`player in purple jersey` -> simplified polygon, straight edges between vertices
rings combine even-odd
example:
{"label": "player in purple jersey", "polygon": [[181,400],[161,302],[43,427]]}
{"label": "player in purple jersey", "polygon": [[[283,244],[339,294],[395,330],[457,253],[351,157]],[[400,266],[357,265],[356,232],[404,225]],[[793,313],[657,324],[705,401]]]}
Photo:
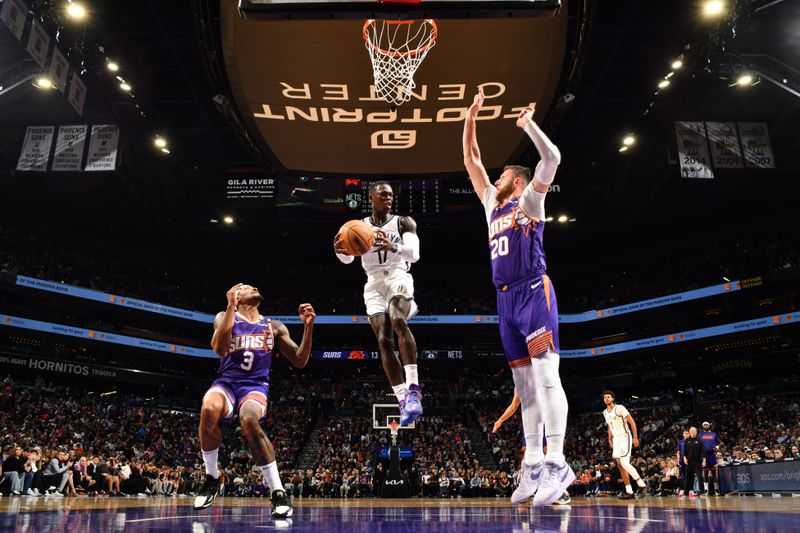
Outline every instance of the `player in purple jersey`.
{"label": "player in purple jersey", "polygon": [[703,469],[704,477],[704,481],[707,486],[706,489],[708,496],[716,496],[715,485],[718,479],[718,463],[716,453],[721,442],[715,432],[710,431],[711,427],[710,423],[706,421],[702,423],[702,429],[704,430],[697,435],[705,447],[705,465]]}
{"label": "player in purple jersey", "polygon": [[[516,124],[530,136],[540,156],[532,179],[529,168],[519,166],[506,166],[493,186],[483,165],[477,140],[476,123],[485,97],[481,88],[466,116],[463,139],[464,162],[476,193],[483,203],[489,230],[489,243],[494,284],[497,289],[497,300],[502,344],[510,366],[522,408],[523,429],[527,446],[522,468],[521,482],[510,501],[517,504],[533,495],[533,505],[548,505],[557,499],[576,477],[563,455],[568,405],[558,372],[559,360],[558,315],[555,293],[547,273],[543,247],[544,199],[560,162],[560,152],[533,120],[534,104],[521,111]],[[543,449],[544,426],[547,430],[548,451],[545,457]]]}
{"label": "player in purple jersey", "polygon": [[260,426],[266,415],[269,386],[269,374],[274,350],[284,355],[295,367],[302,368],[307,364],[311,351],[313,324],[316,316],[312,306],[306,303],[299,305],[299,313],[304,326],[303,337],[299,346],[291,339],[287,327],[280,322],[268,319],[260,314],[258,308],[264,299],[256,287],[239,283],[227,292],[227,309],[216,315],[211,347],[220,357],[218,376],[203,398],[199,429],[200,444],[206,471],[205,483],[194,502],[194,509],[208,508],[219,492],[220,478],[217,462],[221,434],[220,421],[238,416],[240,426],[248,442],[250,452],[271,491],[272,516],[278,518],[292,517],[293,508],[280,480],[273,446]]}

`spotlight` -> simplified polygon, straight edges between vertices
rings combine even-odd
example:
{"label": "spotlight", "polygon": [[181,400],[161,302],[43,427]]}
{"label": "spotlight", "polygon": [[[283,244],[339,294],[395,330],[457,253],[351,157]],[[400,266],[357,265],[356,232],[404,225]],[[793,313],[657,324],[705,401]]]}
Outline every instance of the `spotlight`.
{"label": "spotlight", "polygon": [[75,3],[70,2],[66,8],[66,12],[69,18],[76,20],[82,20],[86,17],[87,13],[85,8],[81,4]]}
{"label": "spotlight", "polygon": [[560,215],[558,218],[558,222],[560,223],[564,223],[568,221],[568,217],[565,215]]}
{"label": "spotlight", "polygon": [[676,60],[671,64],[671,68],[674,70],[680,69],[683,65],[683,64],[681,60]]}
{"label": "spotlight", "polygon": [[551,216],[547,216],[545,219],[546,222],[551,222],[553,221],[553,217]]}
{"label": "spotlight", "polygon": [[624,152],[628,150],[628,146],[623,146],[619,148],[619,152]]}
{"label": "spotlight", "polygon": [[161,136],[156,136],[155,140],[154,138],[154,143],[156,147],[161,148],[165,148],[167,144],[166,140],[160,137]]}
{"label": "spotlight", "polygon": [[229,225],[234,223],[234,218],[231,216],[225,216],[223,219],[224,223]]}
{"label": "spotlight", "polygon": [[623,140],[623,144],[626,146],[630,146],[634,144],[635,143],[635,139],[634,135],[630,134],[629,134],[625,136]]}
{"label": "spotlight", "polygon": [[132,87],[127,83],[126,82],[122,82],[119,87],[120,87],[120,89],[127,92],[131,91]]}
{"label": "spotlight", "polygon": [[52,89],[54,86],[52,82],[49,78],[43,76],[38,78],[37,78],[33,85],[40,89]]}
{"label": "spotlight", "polygon": [[725,9],[725,3],[721,0],[707,0],[703,6],[703,11],[706,16],[712,17],[717,16],[723,13]]}
{"label": "spotlight", "polygon": [[670,78],[674,75],[674,71],[672,71],[668,73],[665,77],[665,79],[669,79]]}
{"label": "spotlight", "polygon": [[161,152],[163,152],[165,154],[170,154],[170,150],[165,147],[163,148],[161,148]]}
{"label": "spotlight", "polygon": [[670,81],[665,79],[665,80],[660,81],[658,84],[658,88],[661,89],[668,87],[670,85]]}
{"label": "spotlight", "polygon": [[752,75],[748,74],[743,74],[741,75],[740,75],[736,82],[737,85],[742,86],[747,86],[752,85],[753,81],[753,79]]}
{"label": "spotlight", "polygon": [[113,61],[109,61],[107,64],[107,69],[112,72],[116,72],[119,70],[119,66],[117,63]]}

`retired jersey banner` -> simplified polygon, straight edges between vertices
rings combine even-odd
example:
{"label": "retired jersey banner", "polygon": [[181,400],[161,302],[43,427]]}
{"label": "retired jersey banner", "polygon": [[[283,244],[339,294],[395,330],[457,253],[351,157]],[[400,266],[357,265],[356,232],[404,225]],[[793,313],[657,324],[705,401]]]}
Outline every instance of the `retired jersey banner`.
{"label": "retired jersey banner", "polygon": [[43,26],[34,17],[26,48],[40,68],[44,70],[49,49],[50,38]]}
{"label": "retired jersey banner", "polygon": [[704,178],[709,179],[714,177],[711,167],[711,160],[706,139],[705,127],[703,122],[675,122],[681,176],[685,178]]}
{"label": "retired jersey banner", "polygon": [[70,103],[79,115],[83,115],[84,106],[86,95],[86,86],[76,72],[73,72],[72,79],[68,94],[68,99]]}
{"label": "retired jersey banner", "polygon": [[739,122],[739,129],[745,162],[748,167],[761,168],[775,168],[775,164],[769,135],[766,123],[747,123]]}
{"label": "retired jersey banner", "polygon": [[116,163],[119,135],[119,131],[117,125],[94,125],[92,128],[86,167],[84,171],[112,171],[116,169]]}
{"label": "retired jersey banner", "polygon": [[27,7],[25,3],[20,0],[4,0],[0,13],[0,17],[8,28],[14,35],[19,42],[22,36],[27,14]]}
{"label": "retired jersey banner", "polygon": [[55,46],[51,60],[49,71],[49,75],[51,80],[58,91],[64,94],[70,67],[69,63],[57,45]]}
{"label": "retired jersey banner", "polygon": [[25,171],[47,171],[53,137],[55,126],[31,126],[27,128],[25,138],[16,170]]}
{"label": "retired jersey banner", "polygon": [[711,150],[713,165],[717,168],[742,168],[743,164],[736,124],[729,122],[706,122],[706,129]]}
{"label": "retired jersey banner", "polygon": [[81,171],[83,160],[83,154],[88,126],[84,125],[74,125],[72,126],[60,126],[56,140],[56,146],[51,171]]}

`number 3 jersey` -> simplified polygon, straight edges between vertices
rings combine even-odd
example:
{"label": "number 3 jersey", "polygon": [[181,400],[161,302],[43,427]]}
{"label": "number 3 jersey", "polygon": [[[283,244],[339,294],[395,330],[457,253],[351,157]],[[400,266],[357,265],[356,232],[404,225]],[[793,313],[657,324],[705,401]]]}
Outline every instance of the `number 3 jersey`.
{"label": "number 3 jersey", "polygon": [[546,263],[543,242],[544,221],[531,218],[520,208],[520,197],[512,197],[501,208],[496,199],[497,189],[491,184],[484,193],[483,204],[485,209],[489,230],[489,241],[494,285],[499,291],[517,281],[546,275]]}
{"label": "number 3 jersey", "polygon": [[252,324],[236,313],[234,319],[230,346],[227,354],[221,357],[218,373],[218,377],[230,380],[253,380],[261,382],[268,382],[274,343],[274,338],[270,319],[259,315],[259,321]]}
{"label": "number 3 jersey", "polygon": [[[373,249],[361,256],[362,266],[369,277],[384,270],[388,272],[401,271],[406,272],[410,271],[411,264],[401,258],[399,254],[386,251],[378,251]],[[398,244],[402,244],[403,241],[399,226],[401,217],[397,215],[392,215],[384,224],[379,226],[372,223],[370,216],[362,220],[373,228],[373,233],[392,243]]]}

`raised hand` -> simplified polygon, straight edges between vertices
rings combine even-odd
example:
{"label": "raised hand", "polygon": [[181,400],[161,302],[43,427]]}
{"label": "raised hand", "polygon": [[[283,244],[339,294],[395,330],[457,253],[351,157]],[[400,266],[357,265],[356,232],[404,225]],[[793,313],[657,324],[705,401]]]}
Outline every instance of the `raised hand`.
{"label": "raised hand", "polygon": [[305,303],[300,304],[298,312],[304,324],[307,325],[313,324],[316,317],[316,314],[311,304]]}
{"label": "raised hand", "polygon": [[517,119],[516,124],[519,127],[524,129],[527,125],[533,121],[533,115],[535,111],[535,107],[536,103],[534,102],[521,111]]}
{"label": "raised hand", "polygon": [[244,283],[238,283],[232,287],[226,294],[228,305],[235,307],[238,305],[238,294],[240,290]]}
{"label": "raised hand", "polygon": [[473,103],[469,108],[467,114],[469,118],[475,119],[483,104],[485,97],[482,87],[479,87],[478,94],[476,94],[474,98]]}

